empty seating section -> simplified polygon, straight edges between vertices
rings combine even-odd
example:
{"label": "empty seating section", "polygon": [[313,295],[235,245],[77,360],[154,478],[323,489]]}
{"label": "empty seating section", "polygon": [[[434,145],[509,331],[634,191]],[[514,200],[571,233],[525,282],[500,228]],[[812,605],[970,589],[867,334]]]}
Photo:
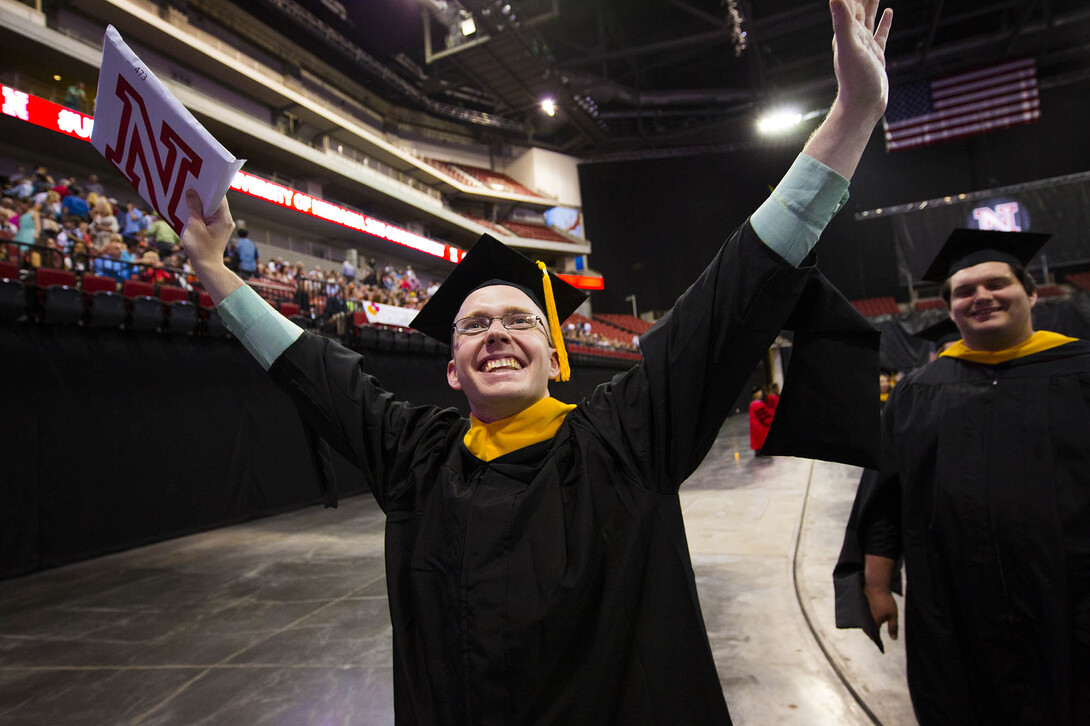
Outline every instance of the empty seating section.
{"label": "empty seating section", "polygon": [[627,360],[637,361],[641,359],[640,353],[617,350],[605,350],[600,348],[575,344],[567,345],[569,354],[576,354],[596,356],[602,356]]}
{"label": "empty seating section", "polygon": [[548,241],[563,242],[568,243],[570,240],[549,227],[507,220],[502,224],[506,227],[518,237]]}
{"label": "empty seating section", "polygon": [[463,164],[457,164],[456,168],[473,177],[488,189],[498,192],[512,194],[516,194],[529,197],[544,198],[524,186],[507,175],[487,169]]}
{"label": "empty seating section", "polygon": [[504,236],[515,236],[515,233],[504,225],[497,222],[491,222],[483,218],[468,214],[462,214],[467,218],[487,228]]}
{"label": "empty seating section", "polygon": [[1090,271],[1083,271],[1085,272],[1072,273],[1066,275],[1066,281],[1084,290],[1090,291]]}
{"label": "empty seating section", "polygon": [[641,335],[651,328],[653,324],[649,322],[630,315],[616,314],[594,314],[594,319],[614,326],[623,330],[637,335]]}
{"label": "empty seating section", "polygon": [[474,187],[482,187],[495,192],[510,194],[516,194],[529,197],[545,199],[539,195],[505,174],[484,168],[458,163],[447,162],[431,158],[424,158],[426,163],[467,186]]}
{"label": "empty seating section", "polygon": [[1039,298],[1043,298],[1059,296],[1063,294],[1063,290],[1057,285],[1043,285],[1037,288],[1037,293]]}
{"label": "empty seating section", "polygon": [[453,164],[436,159],[424,158],[423,161],[466,186],[475,187],[482,186],[481,182],[460,169]]}
{"label": "empty seating section", "polygon": [[916,310],[920,311],[934,309],[942,309],[946,307],[945,302],[940,298],[925,298],[917,301],[914,306]]}
{"label": "empty seating section", "polygon": [[890,296],[883,296],[885,297],[872,298],[852,301],[852,305],[865,317],[875,317],[885,315],[896,315],[900,313],[900,309],[894,297]]}

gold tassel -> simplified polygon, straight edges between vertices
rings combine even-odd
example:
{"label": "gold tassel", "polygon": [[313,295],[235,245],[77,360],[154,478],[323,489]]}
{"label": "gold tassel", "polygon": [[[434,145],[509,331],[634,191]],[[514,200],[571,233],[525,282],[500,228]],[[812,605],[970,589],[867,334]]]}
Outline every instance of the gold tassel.
{"label": "gold tassel", "polygon": [[570,378],[570,367],[561,329],[552,288],[551,278],[545,264],[537,260],[536,265],[543,271],[543,287],[545,296],[546,310],[552,341],[558,353],[560,372],[556,380],[567,382]]}

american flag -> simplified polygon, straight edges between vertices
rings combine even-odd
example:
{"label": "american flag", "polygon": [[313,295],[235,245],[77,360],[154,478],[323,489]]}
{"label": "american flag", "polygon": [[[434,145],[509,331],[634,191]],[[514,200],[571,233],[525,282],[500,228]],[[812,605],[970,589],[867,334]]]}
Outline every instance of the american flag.
{"label": "american flag", "polygon": [[1035,59],[1028,58],[942,78],[906,84],[891,88],[886,114],[883,121],[887,151],[908,149],[1034,121],[1040,117],[1040,112]]}

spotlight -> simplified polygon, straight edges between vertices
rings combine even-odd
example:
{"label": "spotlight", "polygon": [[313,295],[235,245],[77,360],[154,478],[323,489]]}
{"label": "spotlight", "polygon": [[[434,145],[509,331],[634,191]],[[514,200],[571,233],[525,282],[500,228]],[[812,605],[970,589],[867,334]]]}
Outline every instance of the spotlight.
{"label": "spotlight", "polygon": [[555,116],[556,110],[556,103],[554,99],[546,98],[541,100],[541,108],[549,117]]}
{"label": "spotlight", "polygon": [[796,111],[787,109],[780,109],[766,114],[758,120],[758,129],[760,133],[769,135],[776,134],[780,134],[788,132],[802,121],[802,115]]}

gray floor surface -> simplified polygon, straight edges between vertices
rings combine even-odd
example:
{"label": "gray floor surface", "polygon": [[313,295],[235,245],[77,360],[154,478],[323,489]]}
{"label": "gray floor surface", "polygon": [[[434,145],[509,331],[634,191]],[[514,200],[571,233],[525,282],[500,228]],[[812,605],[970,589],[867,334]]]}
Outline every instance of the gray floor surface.
{"label": "gray floor surface", "polygon": [[[0,583],[0,723],[7,725],[114,724],[345,725],[392,724],[391,639],[382,556],[382,514],[368,496],[346,499],[337,510],[310,509],[166,542]],[[831,575],[859,474],[855,468],[791,458],[755,458],[749,450],[745,416],[729,418],[709,457],[681,490],[689,542],[706,624],[724,691],[736,725],[915,725],[905,687],[903,641],[890,643],[884,656],[858,631],[837,631],[833,623]]]}

